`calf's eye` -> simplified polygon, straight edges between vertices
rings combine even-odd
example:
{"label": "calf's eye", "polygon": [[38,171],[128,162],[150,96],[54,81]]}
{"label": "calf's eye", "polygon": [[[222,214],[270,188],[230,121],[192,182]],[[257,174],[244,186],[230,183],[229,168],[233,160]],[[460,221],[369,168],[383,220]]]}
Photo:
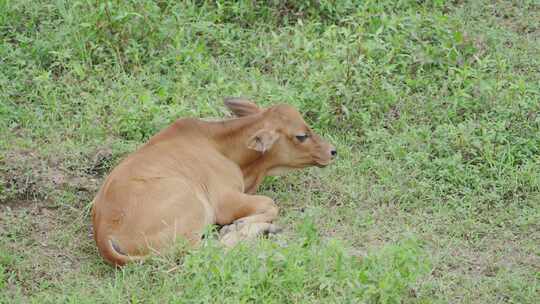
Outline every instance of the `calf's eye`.
{"label": "calf's eye", "polygon": [[297,135],[296,137],[298,141],[303,142],[309,137],[307,134],[303,134],[301,135]]}

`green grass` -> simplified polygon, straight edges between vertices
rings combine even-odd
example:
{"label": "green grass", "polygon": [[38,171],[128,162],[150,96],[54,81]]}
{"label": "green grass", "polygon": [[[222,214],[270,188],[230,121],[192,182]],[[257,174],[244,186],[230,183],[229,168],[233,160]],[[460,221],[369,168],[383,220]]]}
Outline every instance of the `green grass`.
{"label": "green grass", "polygon": [[[539,296],[540,264],[540,4],[537,0],[521,1],[484,0],[470,1],[372,1],[270,1],[265,5],[249,0],[233,4],[223,1],[0,1],[0,302],[195,302],[358,303],[534,303]],[[90,235],[89,204],[106,174],[124,155],[140,146],[150,136],[179,117],[224,117],[227,113],[221,102],[224,96],[249,96],[263,106],[285,101],[299,108],[311,125],[337,145],[340,159],[325,170],[313,169],[266,180],[260,192],[275,199],[281,207],[279,223],[286,232],[275,239],[255,241],[225,253],[210,238],[206,246],[190,252],[183,250],[117,271],[102,263]]]}

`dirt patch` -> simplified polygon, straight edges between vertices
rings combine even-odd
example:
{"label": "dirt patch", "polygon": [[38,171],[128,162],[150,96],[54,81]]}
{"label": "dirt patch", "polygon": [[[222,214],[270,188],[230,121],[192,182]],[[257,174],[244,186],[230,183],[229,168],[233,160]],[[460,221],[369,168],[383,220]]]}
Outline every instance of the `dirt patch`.
{"label": "dirt patch", "polygon": [[66,273],[71,273],[78,270],[82,261],[95,258],[97,253],[93,250],[88,250],[93,241],[88,234],[90,223],[88,216],[84,209],[60,207],[52,207],[39,201],[11,201],[0,205],[0,246],[3,252],[1,264],[10,279],[6,282],[7,292],[21,292],[26,295],[32,294],[41,288],[42,284],[60,282]]}
{"label": "dirt patch", "polygon": [[87,168],[86,173],[96,177],[104,175],[109,169],[110,171],[111,166],[114,161],[114,156],[112,148],[108,146],[104,146],[97,149],[94,154],[91,158],[89,163],[89,167]]}
{"label": "dirt patch", "polygon": [[68,190],[82,191],[93,195],[97,191],[102,176],[109,168],[112,156],[111,148],[103,148],[98,150],[78,165],[78,168],[68,168],[65,161],[58,157],[52,159],[43,157],[36,152],[27,150],[11,151],[0,159],[0,203],[15,208],[25,205],[17,203],[23,201],[47,201],[49,197],[54,197],[59,191]]}
{"label": "dirt patch", "polygon": [[48,168],[47,164],[38,157],[38,154],[32,151],[22,150],[8,153],[0,160],[0,171],[1,183],[0,202],[3,203],[13,200],[18,201],[27,201],[35,200],[43,196],[53,185],[55,181],[62,181],[58,172],[52,171]]}
{"label": "dirt patch", "polygon": [[97,259],[98,255],[90,232],[89,203],[98,190],[103,177],[119,157],[113,154],[109,144],[84,154],[65,154],[59,153],[48,155],[32,150],[12,150],[0,157],[0,253],[0,262],[8,278],[6,282],[7,292],[15,294],[21,293],[29,295],[43,288],[42,284],[60,284],[67,274],[76,273],[85,261]]}

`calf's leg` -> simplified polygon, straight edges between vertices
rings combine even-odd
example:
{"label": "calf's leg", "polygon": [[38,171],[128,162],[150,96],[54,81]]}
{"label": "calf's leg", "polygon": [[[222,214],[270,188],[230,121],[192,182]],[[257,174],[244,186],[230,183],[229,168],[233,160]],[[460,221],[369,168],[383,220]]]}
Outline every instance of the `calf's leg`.
{"label": "calf's leg", "polygon": [[271,222],[277,217],[279,209],[272,199],[265,196],[255,195],[250,195],[239,192],[231,192],[224,196],[218,206],[216,218],[218,224],[227,226],[223,227],[220,233],[222,243],[229,247],[233,246],[240,241],[253,238],[259,235],[269,233],[276,233],[281,230]]}

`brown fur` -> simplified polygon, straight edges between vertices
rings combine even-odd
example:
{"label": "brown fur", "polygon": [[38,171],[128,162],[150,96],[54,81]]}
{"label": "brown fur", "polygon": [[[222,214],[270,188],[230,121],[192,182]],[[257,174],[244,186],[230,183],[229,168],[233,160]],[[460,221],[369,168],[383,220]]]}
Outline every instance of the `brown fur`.
{"label": "brown fur", "polygon": [[[253,195],[266,175],[280,174],[289,170],[315,165],[321,167],[328,165],[335,154],[335,148],[312,132],[296,109],[287,105],[278,105],[263,109],[244,99],[227,99],[225,105],[239,117],[223,121],[209,122],[196,119],[180,119],[150,139],[148,143],[122,161],[109,175],[94,199],[92,211],[94,235],[99,251],[105,260],[114,265],[123,265],[130,261],[142,259],[149,254],[170,246],[178,237],[182,237],[194,244],[198,243],[205,226],[212,224],[226,225],[233,224],[222,229],[222,242],[228,246],[232,246],[239,241],[266,232],[274,232],[278,230],[271,222],[277,217],[278,209],[273,200],[265,196]],[[308,138],[302,141],[297,136],[308,134]]]}

